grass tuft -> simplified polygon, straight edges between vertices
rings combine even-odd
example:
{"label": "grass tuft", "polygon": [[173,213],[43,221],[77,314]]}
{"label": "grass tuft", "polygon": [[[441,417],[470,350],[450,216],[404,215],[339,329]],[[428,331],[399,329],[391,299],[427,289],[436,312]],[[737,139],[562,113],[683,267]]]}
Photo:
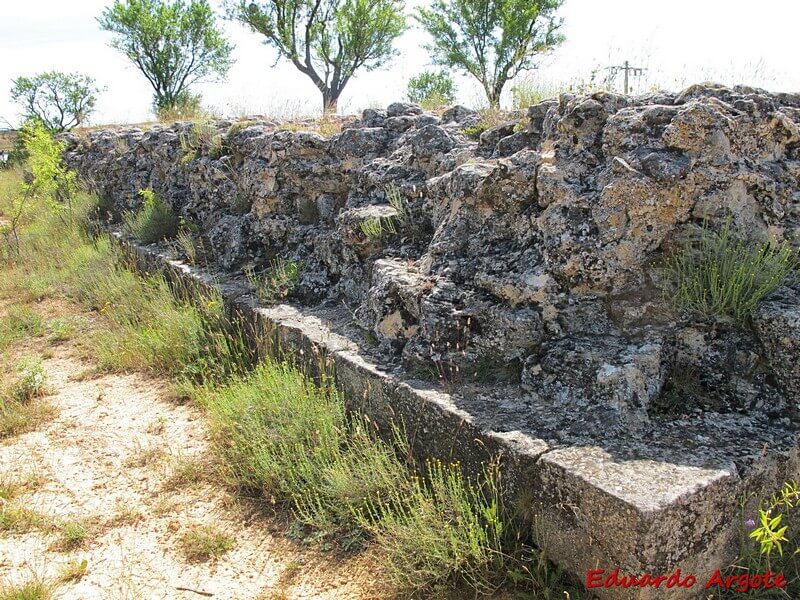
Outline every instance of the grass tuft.
{"label": "grass tuft", "polygon": [[20,505],[16,502],[4,502],[0,504],[0,532],[13,533],[25,533],[37,529],[47,528],[51,523],[50,519],[46,516],[33,510]]}
{"label": "grass tuft", "polygon": [[20,585],[3,585],[0,589],[0,600],[52,600],[55,586],[38,578],[35,577]]}
{"label": "grass tuft", "polygon": [[181,538],[181,545],[187,559],[191,561],[197,561],[214,560],[218,559],[234,547],[234,540],[212,526],[197,526],[187,531]]}
{"label": "grass tuft", "polygon": [[81,580],[86,574],[88,570],[88,561],[84,559],[82,560],[73,560],[65,564],[60,568],[57,580],[60,583],[75,583]]}
{"label": "grass tuft", "polygon": [[38,313],[28,306],[24,305],[15,305],[10,307],[6,315],[3,316],[2,323],[0,323],[0,348],[8,347],[13,342],[29,337],[40,336],[44,334],[44,327],[42,318]]}
{"label": "grass tuft", "polygon": [[21,403],[14,400],[0,397],[0,439],[18,435],[34,430],[43,423],[53,418],[57,412],[55,408],[45,400],[39,399],[25,403]]}
{"label": "grass tuft", "polygon": [[83,547],[87,541],[90,534],[90,527],[88,522],[84,520],[78,521],[69,521],[60,525],[59,530],[59,537],[53,548],[66,552],[74,550]]}
{"label": "grass tuft", "polygon": [[503,549],[505,525],[500,509],[497,480],[488,473],[478,485],[461,476],[460,466],[431,462],[425,477],[417,476],[404,459],[409,453],[409,444],[400,430],[395,430],[392,444],[379,439],[366,420],[348,419],[341,399],[334,389],[314,387],[301,373],[284,364],[264,362],[253,373],[214,390],[207,390],[201,401],[211,416],[215,443],[229,481],[243,488],[257,491],[272,502],[290,507],[299,521],[324,534],[335,532],[346,550],[360,546],[371,535],[388,557],[392,583],[405,591],[421,591],[462,581],[481,594],[494,589],[506,558]]}

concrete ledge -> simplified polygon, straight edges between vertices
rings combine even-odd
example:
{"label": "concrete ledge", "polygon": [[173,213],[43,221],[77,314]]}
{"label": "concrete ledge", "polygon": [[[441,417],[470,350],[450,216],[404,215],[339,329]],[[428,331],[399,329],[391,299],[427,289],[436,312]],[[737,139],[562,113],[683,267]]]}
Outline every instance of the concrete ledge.
{"label": "concrete ledge", "polygon": [[161,270],[171,279],[185,285],[219,289],[229,309],[267,334],[250,339],[268,354],[284,353],[313,371],[321,361],[330,365],[349,406],[386,427],[394,418],[403,422],[419,456],[461,460],[468,472],[476,473],[486,459],[501,457],[503,469],[503,493],[532,522],[537,537],[553,561],[585,582],[589,569],[619,570],[621,575],[669,575],[677,569],[698,579],[694,587],[677,589],[617,588],[595,590],[600,597],[618,599],[705,598],[703,586],[713,570],[727,566],[735,549],[731,542],[740,520],[742,497],[773,492],[786,480],[800,477],[800,463],[796,433],[777,425],[768,429],[744,416],[700,414],[663,424],[645,434],[600,427],[589,415],[567,414],[514,386],[447,391],[405,375],[395,364],[383,364],[347,332],[346,319],[335,307],[306,309],[290,306],[258,307],[244,283],[229,276],[209,273],[172,260],[156,246],[141,246],[114,233],[115,239],[141,271]]}

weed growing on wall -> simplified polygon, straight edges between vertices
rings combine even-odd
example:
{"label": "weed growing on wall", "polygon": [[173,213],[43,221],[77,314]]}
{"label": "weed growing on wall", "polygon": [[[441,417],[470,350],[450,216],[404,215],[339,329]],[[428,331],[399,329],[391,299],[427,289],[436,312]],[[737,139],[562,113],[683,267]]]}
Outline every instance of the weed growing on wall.
{"label": "weed growing on wall", "polygon": [[397,234],[397,229],[395,225],[393,217],[387,217],[371,216],[360,222],[360,229],[365,238],[370,241],[375,241],[379,240],[385,235],[392,235]]}
{"label": "weed growing on wall", "polygon": [[706,317],[727,317],[741,323],[749,317],[759,302],[778,288],[796,271],[798,263],[797,254],[786,242],[776,245],[770,242],[752,243],[739,238],[732,230],[729,219],[720,232],[713,232],[705,224],[697,244],[688,244],[668,258],[667,266],[674,289],[675,304]]}
{"label": "weed growing on wall", "polygon": [[126,232],[135,237],[143,243],[149,244],[158,242],[175,237],[178,233],[179,219],[169,204],[151,190],[143,189],[138,192],[143,199],[142,206],[138,212],[123,214],[123,221]]}
{"label": "weed growing on wall", "polygon": [[286,298],[292,291],[299,281],[301,269],[299,263],[284,258],[280,258],[273,261],[268,269],[262,273],[257,273],[251,268],[246,270],[245,274],[249,282],[253,287],[259,300],[266,304],[272,304]]}
{"label": "weed growing on wall", "polygon": [[181,164],[185,165],[197,158],[205,151],[211,158],[217,158],[222,154],[223,146],[223,136],[219,133],[215,124],[209,117],[203,117],[193,121],[186,132],[182,132],[179,137],[180,144],[184,154],[181,160]]}

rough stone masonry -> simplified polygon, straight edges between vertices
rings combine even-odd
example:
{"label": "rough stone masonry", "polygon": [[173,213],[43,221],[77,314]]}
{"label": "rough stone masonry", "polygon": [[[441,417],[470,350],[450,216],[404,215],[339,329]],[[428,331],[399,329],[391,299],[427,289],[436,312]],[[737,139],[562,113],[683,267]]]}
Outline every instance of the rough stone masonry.
{"label": "rough stone masonry", "polygon": [[[763,302],[748,325],[682,314],[665,295],[663,258],[701,230],[727,221],[752,238],[800,243],[800,94],[773,94],[753,88],[697,85],[677,94],[657,93],[635,98],[605,92],[547,100],[478,135],[481,115],[458,105],[437,117],[405,102],[367,111],[328,138],[261,119],[213,122],[212,131],[187,147],[194,123],[154,126],[148,130],[116,128],[68,136],[67,162],[95,186],[111,216],[139,208],[145,187],[165,199],[193,231],[209,271],[243,283],[245,269],[268,270],[280,260],[299,266],[299,280],[273,314],[290,311],[293,319],[311,318],[352,345],[363,360],[419,390],[427,390],[476,430],[499,440],[520,473],[508,480],[516,502],[525,504],[551,557],[582,579],[598,564],[630,573],[709,572],[730,558],[730,540],[743,495],[769,492],[800,473],[797,449],[800,391],[800,285],[791,282]],[[649,591],[610,590],[610,597],[649,598]]]}

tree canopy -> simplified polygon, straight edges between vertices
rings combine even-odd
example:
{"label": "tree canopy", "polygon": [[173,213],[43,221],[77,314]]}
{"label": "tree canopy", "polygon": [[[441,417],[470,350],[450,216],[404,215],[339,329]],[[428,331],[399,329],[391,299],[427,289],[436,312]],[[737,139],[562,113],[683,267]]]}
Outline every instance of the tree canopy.
{"label": "tree canopy", "polygon": [[395,54],[393,43],[406,29],[402,0],[271,0],[256,2],[245,0],[228,0],[228,16],[241,22],[266,38],[265,43],[277,49],[280,58],[290,60],[298,70],[309,77],[322,94],[324,112],[336,110],[339,97],[354,73],[360,69],[371,70],[382,66]]}
{"label": "tree canopy", "polygon": [[434,63],[462,69],[480,81],[492,106],[497,106],[505,84],[521,72],[536,67],[536,57],[564,40],[558,30],[563,22],[554,15],[564,0],[434,0],[429,8],[419,7],[416,18],[434,41],[426,47],[431,52]]}
{"label": "tree canopy", "polygon": [[453,80],[448,74],[441,72],[436,72],[426,71],[410,79],[407,88],[407,95],[410,101],[421,104],[425,107],[433,107],[451,104],[455,99],[455,86]]}
{"label": "tree canopy", "polygon": [[33,120],[41,124],[50,131],[57,132],[68,130],[85,122],[95,108],[98,90],[92,78],[78,73],[68,74],[56,71],[51,71],[28,77],[22,76],[12,80],[11,99],[22,106],[24,120]]}
{"label": "tree canopy", "polygon": [[183,0],[116,0],[113,5],[106,9],[98,20],[102,28],[115,34],[110,45],[126,55],[146,77],[154,90],[154,105],[157,111],[173,109],[192,99],[189,89],[196,82],[226,75],[232,63],[231,55],[233,47],[224,37],[207,0],[191,0],[188,4]]}

